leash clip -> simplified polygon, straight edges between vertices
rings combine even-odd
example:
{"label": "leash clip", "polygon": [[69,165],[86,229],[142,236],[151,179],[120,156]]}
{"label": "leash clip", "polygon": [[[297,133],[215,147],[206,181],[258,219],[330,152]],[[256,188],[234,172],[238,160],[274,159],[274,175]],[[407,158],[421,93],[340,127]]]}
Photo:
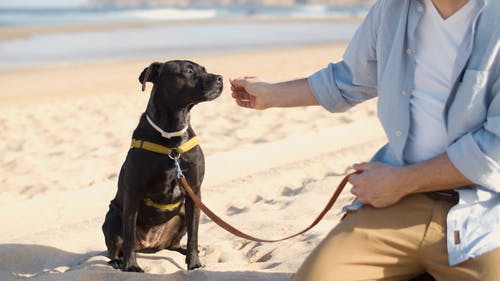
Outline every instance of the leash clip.
{"label": "leash clip", "polygon": [[169,158],[173,160],[175,165],[177,174],[177,178],[184,178],[184,176],[180,166],[180,159],[181,153],[176,149],[172,149],[171,153],[169,154],[168,155]]}
{"label": "leash clip", "polygon": [[177,174],[177,178],[184,178],[184,176],[180,166],[179,157],[172,158],[173,157],[170,157],[174,160],[174,162],[176,169]]}
{"label": "leash clip", "polygon": [[178,152],[177,149],[172,149],[170,153],[168,155],[170,159],[175,160],[179,159],[181,154],[181,153]]}

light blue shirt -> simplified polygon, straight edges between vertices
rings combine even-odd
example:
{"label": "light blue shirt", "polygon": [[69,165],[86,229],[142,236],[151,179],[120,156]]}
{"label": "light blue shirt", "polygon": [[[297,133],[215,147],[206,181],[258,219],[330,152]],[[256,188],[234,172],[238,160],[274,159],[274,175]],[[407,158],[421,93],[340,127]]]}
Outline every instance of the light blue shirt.
{"label": "light blue shirt", "polygon": [[[453,86],[443,113],[448,137],[451,144],[445,151],[455,167],[476,185],[458,189],[460,200],[447,214],[447,242],[450,265],[454,265],[500,247],[500,53],[500,1],[474,0],[480,2],[480,10],[458,51],[458,55],[453,68]],[[403,156],[410,126],[410,95],[413,89],[416,46],[415,31],[422,15],[422,2],[418,0],[379,0],[373,7],[355,34],[340,62],[331,64],[310,76],[308,82],[318,102],[330,112],[342,112],[365,100],[378,97],[378,115],[389,142],[377,152],[371,161],[379,161],[395,166],[408,165]]]}

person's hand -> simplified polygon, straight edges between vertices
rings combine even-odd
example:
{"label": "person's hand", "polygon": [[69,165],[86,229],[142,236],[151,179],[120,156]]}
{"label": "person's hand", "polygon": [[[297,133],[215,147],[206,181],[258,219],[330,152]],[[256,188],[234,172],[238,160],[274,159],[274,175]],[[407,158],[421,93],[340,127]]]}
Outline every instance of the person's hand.
{"label": "person's hand", "polygon": [[381,208],[388,207],[398,202],[401,198],[410,193],[409,190],[409,186],[405,179],[403,169],[378,162],[371,163],[366,163],[354,164],[353,167],[358,173],[350,176],[349,181],[353,186],[351,193],[355,195],[359,201],[377,208]]}
{"label": "person's hand", "polygon": [[242,107],[256,109],[265,109],[269,107],[265,101],[266,96],[271,92],[271,84],[263,81],[255,77],[244,77],[242,78],[230,79],[232,95],[238,105]]}

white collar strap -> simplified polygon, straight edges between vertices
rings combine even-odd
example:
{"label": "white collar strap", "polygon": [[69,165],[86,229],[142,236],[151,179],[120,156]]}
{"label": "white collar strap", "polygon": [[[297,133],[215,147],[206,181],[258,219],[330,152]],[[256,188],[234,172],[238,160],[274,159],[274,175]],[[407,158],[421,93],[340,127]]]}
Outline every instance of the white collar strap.
{"label": "white collar strap", "polygon": [[147,120],[150,125],[157,131],[160,133],[162,137],[169,139],[173,137],[179,137],[183,135],[187,132],[188,128],[188,126],[179,131],[173,132],[167,132],[163,130],[152,121],[148,115],[146,115]]}

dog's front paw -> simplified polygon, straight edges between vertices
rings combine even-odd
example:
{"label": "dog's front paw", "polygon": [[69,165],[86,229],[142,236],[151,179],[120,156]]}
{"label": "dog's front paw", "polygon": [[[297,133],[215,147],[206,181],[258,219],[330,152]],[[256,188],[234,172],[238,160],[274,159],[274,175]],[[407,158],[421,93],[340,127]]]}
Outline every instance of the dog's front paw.
{"label": "dog's front paw", "polygon": [[126,267],[125,267],[121,270],[128,272],[138,272],[142,273],[145,271],[142,268],[137,265],[131,265]]}
{"label": "dog's front paw", "polygon": [[123,268],[124,265],[122,260],[117,259],[113,259],[108,262],[108,265],[112,266],[115,269],[119,269]]}
{"label": "dog's front paw", "polygon": [[137,263],[134,258],[134,260],[132,261],[124,262],[122,267],[122,271],[131,272],[144,272],[144,271]]}
{"label": "dog's front paw", "polygon": [[188,265],[188,270],[193,270],[199,268],[203,267],[202,266],[201,263],[197,262],[199,263],[193,263],[192,265]]}
{"label": "dog's front paw", "polygon": [[202,265],[198,257],[195,257],[190,259],[188,258],[187,257],[186,262],[188,266],[188,270],[193,270],[202,267]]}

